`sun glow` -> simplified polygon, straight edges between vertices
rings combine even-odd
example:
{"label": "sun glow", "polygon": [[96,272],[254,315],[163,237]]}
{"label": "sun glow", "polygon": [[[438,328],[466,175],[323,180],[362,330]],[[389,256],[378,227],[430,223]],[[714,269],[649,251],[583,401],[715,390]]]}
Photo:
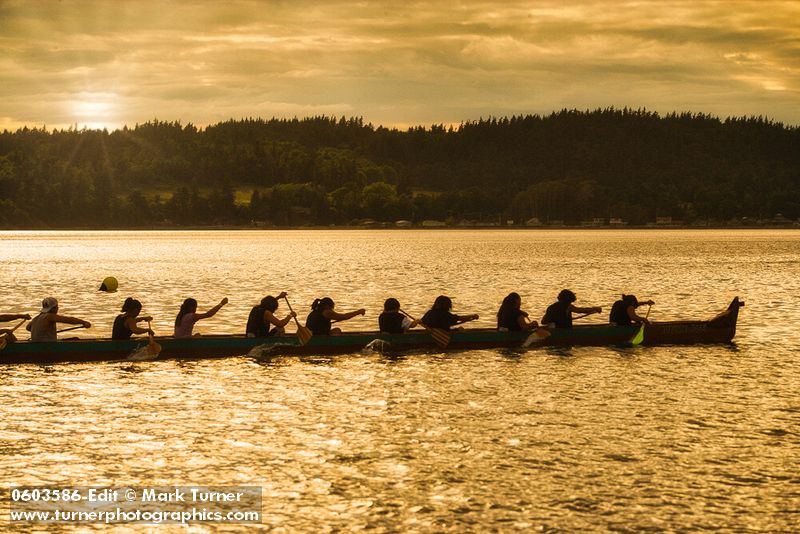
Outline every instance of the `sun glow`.
{"label": "sun glow", "polygon": [[74,100],[70,101],[70,110],[76,124],[81,127],[85,127],[93,129],[111,128],[117,126],[118,118],[117,116],[116,95],[111,93],[80,93]]}

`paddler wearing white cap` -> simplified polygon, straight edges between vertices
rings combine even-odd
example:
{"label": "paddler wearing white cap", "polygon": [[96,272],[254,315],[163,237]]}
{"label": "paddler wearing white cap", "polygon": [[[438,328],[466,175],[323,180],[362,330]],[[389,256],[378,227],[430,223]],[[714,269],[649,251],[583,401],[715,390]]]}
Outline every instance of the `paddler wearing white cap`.
{"label": "paddler wearing white cap", "polygon": [[31,332],[31,342],[48,342],[57,341],[57,323],[63,323],[80,325],[86,328],[91,328],[91,323],[82,319],[58,314],[58,300],[52,297],[48,297],[42,300],[42,308],[39,313],[25,328]]}

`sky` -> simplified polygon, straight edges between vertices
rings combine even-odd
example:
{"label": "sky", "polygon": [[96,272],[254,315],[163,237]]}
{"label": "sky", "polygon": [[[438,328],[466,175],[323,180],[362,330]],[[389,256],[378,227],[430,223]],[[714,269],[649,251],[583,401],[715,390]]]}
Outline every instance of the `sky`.
{"label": "sky", "polygon": [[722,117],[759,115],[791,125],[800,125],[800,1],[749,0],[579,1],[505,1],[378,2],[282,0],[142,1],[0,0],[0,130],[24,126],[116,128],[156,119],[203,126],[233,118],[331,116],[362,117],[365,122],[390,127],[451,125],[480,118],[549,113],[559,109],[644,108],[661,113],[690,111]]}

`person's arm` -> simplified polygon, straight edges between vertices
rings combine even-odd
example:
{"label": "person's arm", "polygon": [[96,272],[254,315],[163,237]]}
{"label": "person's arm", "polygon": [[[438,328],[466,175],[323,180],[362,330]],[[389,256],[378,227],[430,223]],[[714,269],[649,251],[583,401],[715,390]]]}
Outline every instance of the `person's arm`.
{"label": "person's arm", "polygon": [[365,310],[364,308],[350,312],[344,313],[339,313],[334,310],[327,309],[323,312],[323,316],[333,321],[341,321],[348,320],[359,315],[365,315]]}
{"label": "person's arm", "polygon": [[281,320],[274,316],[274,314],[268,310],[265,310],[264,314],[264,318],[265,324],[269,324],[273,325],[277,327],[284,327],[290,322],[292,318],[296,316],[295,312],[290,312],[285,318]]}
{"label": "person's arm", "polygon": [[[650,324],[649,320],[645,317],[642,317],[637,314],[633,305],[627,307],[627,314],[630,319],[635,322],[638,323]],[[646,302],[641,304],[647,304]]]}
{"label": "person's arm", "polygon": [[8,322],[13,321],[19,319],[23,319],[30,320],[31,316],[28,314],[8,314],[4,315],[0,315],[0,322]]}
{"label": "person's arm", "polygon": [[136,319],[136,323],[143,322],[150,322],[152,321],[152,317],[150,316],[145,316],[143,317],[137,317]]}
{"label": "person's arm", "polygon": [[132,333],[137,334],[153,333],[151,329],[146,328],[142,328],[137,326],[137,322],[144,319],[144,318],[139,319],[131,317],[125,318],[125,325]]}
{"label": "person's arm", "polygon": [[223,298],[221,302],[208,311],[204,313],[200,314],[195,314],[195,322],[199,320],[211,317],[215,315],[222,307],[228,303],[228,298]]}
{"label": "person's arm", "polygon": [[86,329],[91,327],[91,323],[82,319],[73,317],[60,315],[56,314],[49,314],[42,319],[49,323],[52,322],[57,322],[69,324],[83,325]]}
{"label": "person's arm", "polygon": [[415,327],[420,323],[420,320],[413,320],[406,316],[407,317],[404,317],[402,321],[402,325],[401,325],[404,331],[406,331]]}
{"label": "person's arm", "polygon": [[538,323],[535,321],[527,321],[528,313],[523,312],[518,316],[517,321],[522,330],[530,330],[538,327]]}
{"label": "person's arm", "polygon": [[570,312],[591,314],[596,313],[602,313],[602,307],[577,307],[573,305],[570,305],[569,310]]}
{"label": "person's arm", "polygon": [[459,324],[467,322],[474,320],[478,320],[479,316],[478,314],[473,314],[469,315],[464,315],[462,316],[456,315],[457,323],[455,324]]}

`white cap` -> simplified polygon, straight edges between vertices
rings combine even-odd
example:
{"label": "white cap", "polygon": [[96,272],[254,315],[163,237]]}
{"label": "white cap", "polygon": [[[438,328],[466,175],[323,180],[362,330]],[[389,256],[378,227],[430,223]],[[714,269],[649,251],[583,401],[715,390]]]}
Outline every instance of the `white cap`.
{"label": "white cap", "polygon": [[48,297],[42,300],[42,308],[39,313],[47,313],[49,312],[58,306],[58,300],[52,297]]}

